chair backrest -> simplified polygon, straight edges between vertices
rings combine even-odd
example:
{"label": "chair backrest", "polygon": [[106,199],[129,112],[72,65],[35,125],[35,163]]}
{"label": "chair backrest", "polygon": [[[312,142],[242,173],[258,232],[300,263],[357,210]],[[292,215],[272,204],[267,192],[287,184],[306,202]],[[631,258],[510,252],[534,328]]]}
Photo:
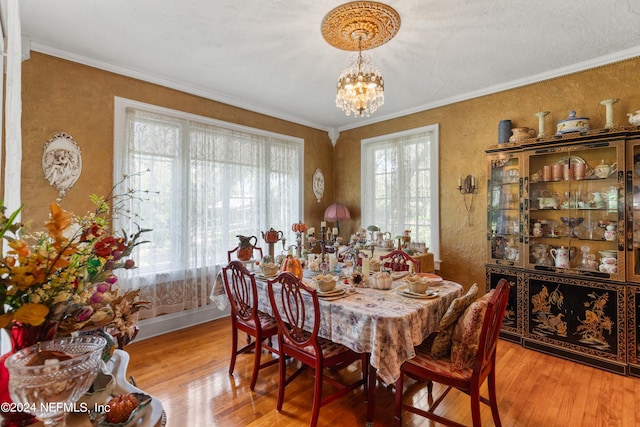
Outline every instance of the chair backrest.
{"label": "chair backrest", "polygon": [[417,260],[412,257],[402,250],[396,249],[387,254],[380,257],[381,262],[384,267],[393,271],[408,271],[410,264],[413,264],[413,271],[417,273],[419,270],[419,264]]}
{"label": "chair backrest", "polygon": [[291,272],[282,272],[272,280],[268,280],[268,292],[274,316],[278,324],[278,332],[281,337],[286,348],[285,352],[289,354],[294,353],[295,358],[306,357],[314,358],[322,353],[318,335],[320,324],[320,312],[318,296],[315,289],[306,285]]}
{"label": "chair backrest", "polygon": [[[223,279],[226,292],[230,302],[232,315],[246,321],[258,319],[257,298],[257,289],[254,274],[249,272],[245,266],[239,261],[233,261],[223,268]],[[259,320],[255,324],[260,325]]]}
{"label": "chair backrest", "polygon": [[[263,256],[263,252],[261,247],[255,246],[253,248],[253,259],[258,261],[262,260]],[[236,254],[236,260],[237,258],[237,251],[238,251],[240,247],[238,246],[233,249],[228,251],[228,263],[232,262],[233,255]]]}
{"label": "chair backrest", "polygon": [[474,375],[478,375],[485,376],[488,372],[494,368],[498,336],[503,322],[510,291],[510,283],[504,278],[499,281],[495,290],[488,302],[478,343],[478,351],[476,361],[474,367]]}

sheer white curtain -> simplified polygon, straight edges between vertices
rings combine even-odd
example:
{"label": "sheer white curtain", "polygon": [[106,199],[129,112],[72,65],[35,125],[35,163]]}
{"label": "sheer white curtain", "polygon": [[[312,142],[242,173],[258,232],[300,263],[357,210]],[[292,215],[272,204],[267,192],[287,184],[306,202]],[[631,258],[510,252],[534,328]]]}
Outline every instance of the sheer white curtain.
{"label": "sheer white curtain", "polygon": [[144,318],[200,307],[209,303],[209,295],[220,265],[227,263],[227,251],[237,245],[237,235],[254,235],[262,242],[260,231],[273,227],[280,230],[289,230],[291,224],[300,219],[303,146],[302,140],[237,126],[191,115],[134,103],[133,108],[125,101],[115,103],[124,124],[122,141],[116,143],[116,180],[124,174],[128,175],[127,188],[150,192],[127,202],[133,215],[129,218],[117,216],[118,226],[130,230],[139,222],[142,227],[153,229],[144,235],[149,242],[138,247],[134,255],[138,268],[131,271],[129,276],[121,279],[128,287],[141,288],[141,298],[152,301],[153,309],[140,314]]}
{"label": "sheer white curtain", "polygon": [[362,140],[361,145],[361,205],[363,226],[375,225],[384,231],[389,231],[393,235],[400,235],[405,228],[411,230],[411,240],[425,242],[437,260],[439,257],[438,133],[438,125],[432,125],[398,133]]}

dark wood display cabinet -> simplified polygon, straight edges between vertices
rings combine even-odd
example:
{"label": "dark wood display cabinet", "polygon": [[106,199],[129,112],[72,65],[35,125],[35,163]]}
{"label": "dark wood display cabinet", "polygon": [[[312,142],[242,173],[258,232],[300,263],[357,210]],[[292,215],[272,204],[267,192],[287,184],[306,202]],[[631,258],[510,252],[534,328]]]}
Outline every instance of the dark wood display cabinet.
{"label": "dark wood display cabinet", "polygon": [[488,148],[487,244],[486,289],[494,288],[502,277],[514,284],[501,334],[502,338],[521,343],[525,347],[622,374],[640,375],[640,189],[640,127],[619,127],[530,139]]}

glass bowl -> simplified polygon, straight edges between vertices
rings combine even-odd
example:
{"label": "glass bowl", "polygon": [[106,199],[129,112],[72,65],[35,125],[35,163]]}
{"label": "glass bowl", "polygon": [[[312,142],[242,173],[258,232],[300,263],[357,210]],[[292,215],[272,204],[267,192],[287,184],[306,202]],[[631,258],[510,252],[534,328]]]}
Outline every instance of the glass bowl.
{"label": "glass bowl", "polygon": [[[43,342],[19,351],[8,358],[5,365],[9,371],[9,390],[12,400],[23,405],[26,412],[33,414],[47,426],[65,426],[65,412],[82,411],[82,407],[74,404],[90,387],[97,375],[101,362],[102,351],[107,342],[103,337],[95,336],[79,336],[57,339]],[[46,351],[63,352],[72,358],[59,361],[49,359],[43,364],[28,366],[31,359],[39,353]]]}

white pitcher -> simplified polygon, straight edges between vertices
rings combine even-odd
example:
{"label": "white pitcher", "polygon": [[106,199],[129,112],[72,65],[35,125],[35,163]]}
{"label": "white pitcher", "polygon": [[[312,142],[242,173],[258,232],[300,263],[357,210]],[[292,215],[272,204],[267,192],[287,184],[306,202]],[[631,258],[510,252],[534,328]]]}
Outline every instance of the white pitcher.
{"label": "white pitcher", "polygon": [[557,249],[553,247],[550,252],[555,261],[555,266],[561,268],[569,268],[570,256],[570,252],[568,248],[561,247]]}

